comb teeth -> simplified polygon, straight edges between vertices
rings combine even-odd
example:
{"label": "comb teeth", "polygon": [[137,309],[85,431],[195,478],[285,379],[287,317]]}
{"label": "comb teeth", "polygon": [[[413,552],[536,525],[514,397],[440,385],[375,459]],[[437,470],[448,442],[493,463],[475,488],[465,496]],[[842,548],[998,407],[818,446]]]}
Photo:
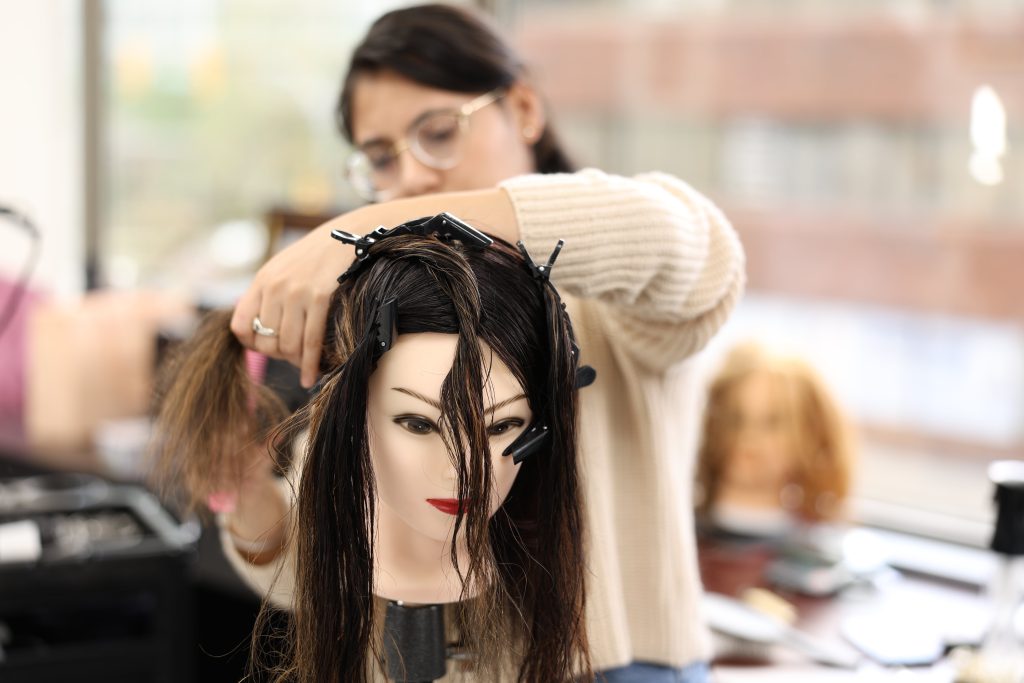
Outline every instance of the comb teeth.
{"label": "comb teeth", "polygon": [[265,377],[268,360],[267,356],[258,352],[247,349],[245,351],[245,362],[247,373],[251,381],[255,384],[262,384]]}

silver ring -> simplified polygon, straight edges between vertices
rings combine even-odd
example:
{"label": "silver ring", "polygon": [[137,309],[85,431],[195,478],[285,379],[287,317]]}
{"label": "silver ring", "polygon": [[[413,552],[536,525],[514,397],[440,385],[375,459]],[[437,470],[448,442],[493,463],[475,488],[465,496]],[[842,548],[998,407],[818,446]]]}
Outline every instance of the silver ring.
{"label": "silver ring", "polygon": [[252,327],[253,332],[260,336],[269,337],[275,337],[279,334],[275,329],[265,326],[261,323],[260,318],[257,316],[253,318]]}

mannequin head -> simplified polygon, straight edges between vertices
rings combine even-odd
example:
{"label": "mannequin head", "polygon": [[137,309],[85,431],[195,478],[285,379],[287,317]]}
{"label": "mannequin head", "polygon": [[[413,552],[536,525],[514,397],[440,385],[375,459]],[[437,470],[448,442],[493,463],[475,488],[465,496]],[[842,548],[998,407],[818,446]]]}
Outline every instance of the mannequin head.
{"label": "mannequin head", "polygon": [[[442,542],[450,540],[454,518],[448,501],[453,501],[458,472],[441,437],[443,418],[440,400],[443,381],[451,370],[458,340],[457,335],[426,332],[400,335],[390,350],[380,360],[370,379],[367,417],[370,453],[379,497],[378,505],[392,510],[406,526],[427,538]],[[488,516],[493,516],[507,496],[521,465],[501,453],[532,421],[532,414],[524,390],[507,366],[484,346],[483,353],[487,369],[484,390],[485,415],[494,483],[490,498],[486,503]],[[409,597],[394,596],[398,599],[413,600]]]}
{"label": "mannequin head", "polygon": [[[353,53],[336,110],[338,126],[347,141],[370,152],[375,168],[386,170],[373,199],[385,200],[427,193],[488,188],[512,176],[535,172],[567,172],[573,169],[548,122],[541,99],[526,78],[524,66],[510,45],[481,17],[466,8],[434,3],[395,10],[378,18]],[[393,144],[416,138],[415,131],[424,131],[428,147],[442,135],[452,150],[440,164],[427,162],[412,149],[405,150],[385,166],[382,161]],[[450,116],[431,116],[438,112],[453,112],[490,92],[496,96],[467,117],[461,130]]]}
{"label": "mannequin head", "polygon": [[[524,390],[507,366],[486,347],[481,348],[485,364],[484,411],[492,477],[491,493],[482,501],[458,499],[458,468],[442,437],[444,420],[440,398],[445,377],[450,373],[458,343],[458,335],[424,332],[399,335],[390,350],[382,356],[370,379],[367,416],[368,442],[377,495],[374,593],[382,597],[414,603],[439,603],[456,601],[466,596],[450,557],[458,509],[476,506],[491,519],[506,499],[522,465],[501,454],[532,421],[532,413]],[[468,564],[464,526],[455,545],[461,567]]]}
{"label": "mannequin head", "polygon": [[[563,680],[587,656],[583,622],[583,537],[576,463],[576,366],[571,329],[554,289],[536,280],[516,250],[500,240],[483,249],[428,236],[406,235],[379,240],[369,248],[371,259],[337,288],[331,302],[322,358],[323,381],[310,404],[281,428],[279,442],[308,429],[308,440],[298,479],[290,540],[294,545],[295,599],[289,659],[300,680],[362,680],[381,652],[372,595],[420,603],[458,602],[459,627],[483,669],[515,661],[527,680]],[[198,454],[183,465],[187,481],[202,481],[202,471],[230,471],[231,450],[217,451],[202,445],[218,434],[232,434],[236,441],[261,423],[253,416],[270,415],[257,388],[246,386],[226,394],[216,388],[223,379],[246,378],[224,315],[207,321],[176,373],[189,391],[169,392],[162,416],[191,415],[185,430],[163,421],[167,452]],[[520,464],[504,451],[535,423],[549,427],[549,437]],[[242,417],[241,427],[227,430],[211,411]],[[210,398],[235,400],[233,409],[206,403]],[[190,440],[189,451],[174,441],[179,433]],[[220,361],[209,360],[210,349],[220,349]]]}
{"label": "mannequin head", "polygon": [[[708,395],[697,474],[702,496],[697,511],[710,524],[746,517],[753,532],[760,523],[766,531],[783,531],[786,520],[824,521],[839,518],[850,484],[852,457],[847,429],[828,391],[812,369],[799,359],[774,356],[752,343],[734,348],[713,380]],[[780,524],[771,530],[773,521]]]}

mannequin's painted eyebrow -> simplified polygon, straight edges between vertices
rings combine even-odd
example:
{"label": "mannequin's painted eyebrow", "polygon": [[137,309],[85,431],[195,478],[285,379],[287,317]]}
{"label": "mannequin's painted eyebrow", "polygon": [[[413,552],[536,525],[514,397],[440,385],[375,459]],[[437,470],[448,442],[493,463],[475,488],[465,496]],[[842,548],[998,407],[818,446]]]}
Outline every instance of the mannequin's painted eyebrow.
{"label": "mannequin's painted eyebrow", "polygon": [[[402,393],[417,399],[431,406],[440,412],[442,408],[439,402],[410,389],[399,387],[392,387],[392,390]],[[520,394],[501,401],[485,410],[484,413],[492,413],[523,398],[526,398],[526,394]]]}

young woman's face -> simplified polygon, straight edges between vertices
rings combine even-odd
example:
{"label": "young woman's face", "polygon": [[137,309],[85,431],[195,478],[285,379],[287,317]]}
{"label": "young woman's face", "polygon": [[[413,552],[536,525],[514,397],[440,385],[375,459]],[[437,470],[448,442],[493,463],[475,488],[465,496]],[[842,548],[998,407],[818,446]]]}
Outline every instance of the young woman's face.
{"label": "young woman's face", "polygon": [[[394,186],[378,194],[379,201],[438,192],[472,190],[490,188],[506,178],[535,171],[530,144],[536,140],[542,123],[537,99],[517,85],[511,92],[496,102],[482,107],[469,116],[467,128],[461,133],[457,160],[451,168],[439,169],[423,163],[408,148],[397,157]],[[352,115],[353,142],[358,148],[372,142],[404,143],[411,128],[431,112],[456,110],[475,99],[476,95],[442,90],[424,86],[388,71],[360,76],[353,90]]]}
{"label": "young woman's face", "polygon": [[379,503],[417,532],[434,541],[450,540],[458,506],[485,504],[490,517],[501,506],[513,484],[519,469],[510,456],[501,456],[502,451],[531,423],[532,415],[523,389],[510,371],[487,347],[483,348],[485,364],[490,364],[484,391],[484,407],[490,444],[493,487],[488,501],[458,501],[457,496],[457,471],[439,433],[441,384],[451,369],[458,339],[455,334],[415,333],[399,335],[391,348],[381,358],[370,380],[368,403],[369,446],[374,469]]}

